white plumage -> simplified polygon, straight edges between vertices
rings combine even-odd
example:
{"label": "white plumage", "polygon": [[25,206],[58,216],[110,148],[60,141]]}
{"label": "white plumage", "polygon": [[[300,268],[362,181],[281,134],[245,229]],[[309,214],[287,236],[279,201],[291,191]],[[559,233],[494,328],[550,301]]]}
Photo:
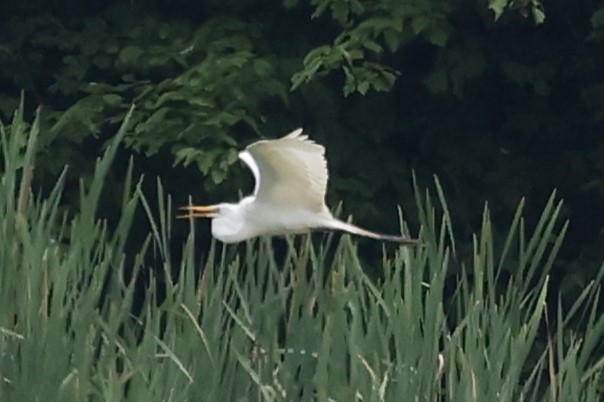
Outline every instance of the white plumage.
{"label": "white plumage", "polygon": [[207,206],[189,206],[181,208],[188,212],[180,218],[190,218],[207,217],[212,218],[212,235],[225,243],[237,242],[262,235],[274,235],[306,232],[313,229],[337,230],[381,240],[392,241],[407,245],[419,244],[418,240],[372,232],[334,218],[325,204],[325,199],[328,177],[327,163],[325,157],[325,148],[302,134],[302,129],[298,129],[283,137],[275,140],[264,140],[253,143],[240,153],[239,157],[251,170],[255,179],[254,195],[246,197],[236,204],[224,203]]}
{"label": "white plumage", "polygon": [[278,140],[267,140],[259,141],[248,146],[239,156],[250,168],[254,174],[256,185],[254,195],[259,202],[269,202],[276,205],[285,205],[292,208],[310,209],[315,212],[320,212],[324,207],[324,199],[327,187],[328,174],[324,147],[308,139],[306,135],[301,135],[303,129],[298,129]]}

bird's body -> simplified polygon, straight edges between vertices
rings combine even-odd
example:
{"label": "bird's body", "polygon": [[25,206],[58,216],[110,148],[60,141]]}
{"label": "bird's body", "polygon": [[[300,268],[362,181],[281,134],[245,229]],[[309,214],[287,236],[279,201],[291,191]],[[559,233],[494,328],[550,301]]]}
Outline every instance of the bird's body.
{"label": "bird's body", "polygon": [[299,129],[279,139],[258,141],[252,144],[239,154],[239,158],[249,166],[253,173],[256,181],[253,195],[244,198],[237,204],[224,203],[208,206],[192,206],[182,207],[189,212],[182,217],[194,218],[199,217],[212,217],[212,236],[226,243],[233,243],[263,235],[276,235],[302,233],[315,229],[332,230],[340,230],[381,240],[393,241],[403,244],[420,244],[417,240],[401,236],[384,235],[362,229],[353,225],[334,218],[325,204],[328,174],[324,147],[312,141]]}
{"label": "bird's body", "polygon": [[302,209],[290,209],[272,205],[261,201],[257,201],[253,196],[243,198],[238,204],[221,204],[220,208],[224,211],[230,211],[220,216],[215,217],[212,222],[212,236],[226,243],[238,242],[262,235],[273,235],[303,233],[312,228],[318,228],[326,224],[332,216],[327,210],[324,214],[318,214]]}

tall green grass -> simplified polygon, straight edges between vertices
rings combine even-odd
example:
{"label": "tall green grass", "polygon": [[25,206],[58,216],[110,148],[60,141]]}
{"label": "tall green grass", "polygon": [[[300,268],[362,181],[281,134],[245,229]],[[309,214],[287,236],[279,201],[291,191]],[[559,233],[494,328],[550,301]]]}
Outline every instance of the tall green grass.
{"label": "tall green grass", "polygon": [[[604,319],[598,309],[603,268],[572,306],[563,308],[549,287],[548,276],[567,227],[557,221],[561,205],[552,195],[535,228],[526,228],[520,204],[503,245],[495,247],[488,209],[484,210],[482,227],[473,239],[473,256],[462,262],[455,253],[455,240],[442,191],[436,180],[436,197],[415,191],[425,247],[403,248],[383,255],[383,276],[371,280],[359,259],[355,242],[347,236],[329,235],[318,247],[307,237],[289,238],[286,256],[277,261],[269,239],[252,240],[235,252],[215,243],[210,250],[195,250],[195,229],[193,223],[180,261],[172,261],[169,249],[173,211],[169,196],[160,189],[156,196],[160,207],[154,210],[129,173],[119,221],[111,232],[96,213],[104,182],[118,146],[128,127],[129,115],[103,157],[99,159],[92,182],[81,186],[80,207],[64,216],[59,211],[64,180],[61,176],[48,196],[41,198],[30,191],[36,140],[40,130],[37,119],[30,127],[24,122],[22,107],[1,131],[2,163],[0,194],[0,401],[15,401],[519,401],[599,401],[602,389]],[[139,251],[125,248],[136,208],[147,212],[152,229]],[[444,290],[451,264],[461,266],[453,292]],[[146,283],[142,306],[133,307],[135,289]]]}

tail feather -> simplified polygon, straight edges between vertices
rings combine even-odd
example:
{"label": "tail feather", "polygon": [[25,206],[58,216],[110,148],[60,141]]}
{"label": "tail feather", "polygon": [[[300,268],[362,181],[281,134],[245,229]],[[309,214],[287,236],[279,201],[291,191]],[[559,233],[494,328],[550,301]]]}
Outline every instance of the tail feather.
{"label": "tail feather", "polygon": [[328,223],[327,228],[343,231],[352,234],[383,241],[395,242],[404,245],[420,245],[423,243],[419,240],[410,238],[403,236],[383,234],[367,230],[346,222],[334,219]]}

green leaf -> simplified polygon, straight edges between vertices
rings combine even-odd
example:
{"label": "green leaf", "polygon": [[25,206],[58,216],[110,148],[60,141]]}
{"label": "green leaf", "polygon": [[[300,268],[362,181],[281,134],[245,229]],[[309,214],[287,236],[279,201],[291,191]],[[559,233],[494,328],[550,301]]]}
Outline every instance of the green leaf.
{"label": "green leaf", "polygon": [[378,54],[382,53],[383,49],[382,46],[375,41],[367,39],[362,42],[363,47],[374,52]]}
{"label": "green leaf", "polygon": [[545,14],[543,10],[541,8],[537,7],[533,7],[533,17],[536,24],[542,24],[545,20]]}
{"label": "green leaf", "polygon": [[214,153],[205,152],[203,153],[200,151],[196,151],[195,158],[196,163],[198,167],[204,174],[208,174],[212,169],[211,169],[215,159]]}
{"label": "green leaf", "polygon": [[123,48],[120,52],[118,57],[121,62],[128,65],[135,64],[139,57],[144,53],[142,49],[136,46],[130,45]]}
{"label": "green leaf", "polygon": [[115,38],[108,38],[104,44],[103,45],[103,49],[106,53],[110,54],[114,54],[118,53],[119,49],[119,44]]}
{"label": "green leaf", "polygon": [[273,66],[267,60],[263,59],[254,59],[253,64],[254,72],[259,76],[269,76],[273,71]]}
{"label": "green leaf", "polygon": [[360,94],[365,95],[368,91],[370,87],[370,83],[367,81],[363,81],[359,83],[356,88]]}
{"label": "green leaf", "polygon": [[383,32],[384,38],[384,40],[388,48],[391,52],[395,52],[398,48],[400,44],[400,40],[399,35],[395,30],[391,29],[387,29]]}
{"label": "green leaf", "polygon": [[424,31],[432,25],[432,20],[430,17],[423,15],[418,15],[411,19],[411,25],[413,32],[417,35],[418,35]]}
{"label": "green leaf", "polygon": [[213,183],[218,184],[222,182],[226,179],[227,175],[227,171],[223,169],[215,168],[210,171],[210,175]]}
{"label": "green leaf", "polygon": [[102,99],[107,105],[112,106],[117,106],[122,104],[123,99],[120,95],[116,94],[104,94],[103,96],[102,94]]}
{"label": "green leaf", "polygon": [[335,0],[332,4],[331,9],[332,7],[332,13],[335,20],[344,25],[347,23],[349,16],[349,7],[347,1],[343,0]]}
{"label": "green leaf", "polygon": [[435,45],[443,48],[446,44],[450,35],[450,28],[446,25],[442,24],[440,25],[435,25],[426,32],[424,34],[427,38],[429,42]]}
{"label": "green leaf", "polygon": [[508,6],[509,1],[507,0],[490,0],[488,8],[494,12],[495,16],[495,20],[497,20],[500,18],[504,11]]}

